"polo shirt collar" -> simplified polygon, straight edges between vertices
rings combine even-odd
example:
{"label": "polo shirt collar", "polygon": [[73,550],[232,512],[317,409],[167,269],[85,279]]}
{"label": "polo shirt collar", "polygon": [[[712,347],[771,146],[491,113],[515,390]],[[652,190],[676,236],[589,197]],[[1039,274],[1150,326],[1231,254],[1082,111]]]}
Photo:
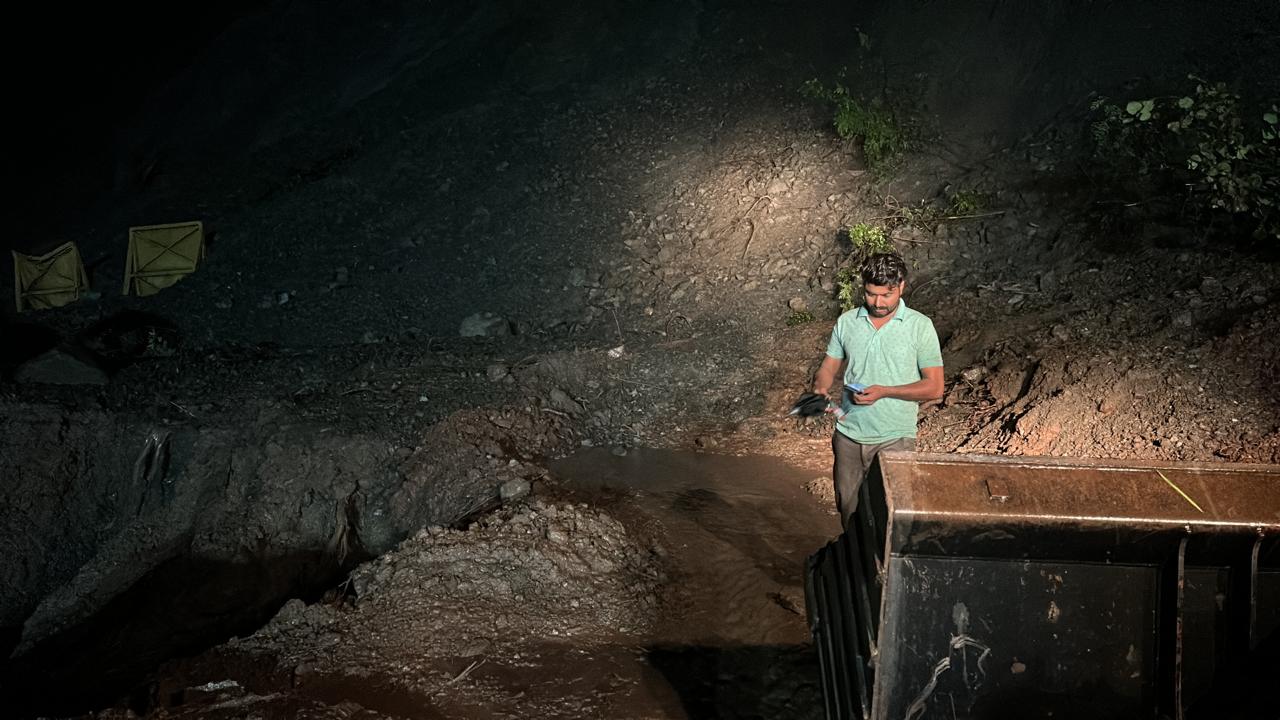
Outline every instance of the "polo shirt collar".
{"label": "polo shirt collar", "polygon": [[[898,307],[892,319],[900,321],[905,321],[907,315],[910,311],[904,299],[900,299]],[[862,305],[857,308],[857,317],[862,318],[869,317],[865,305]]]}

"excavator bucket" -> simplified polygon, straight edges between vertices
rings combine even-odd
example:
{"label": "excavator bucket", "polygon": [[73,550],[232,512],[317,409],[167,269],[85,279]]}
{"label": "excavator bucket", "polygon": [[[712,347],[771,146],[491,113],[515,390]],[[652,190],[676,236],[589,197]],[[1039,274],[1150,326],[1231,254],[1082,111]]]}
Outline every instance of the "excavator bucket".
{"label": "excavator bucket", "polygon": [[1280,718],[1280,705],[1265,697],[1280,686],[1277,646],[1280,610],[1280,466],[1263,465],[1050,459],[884,452],[863,483],[851,528],[809,558],[806,577],[808,619],[819,657],[827,718],[864,720],[1117,719]]}

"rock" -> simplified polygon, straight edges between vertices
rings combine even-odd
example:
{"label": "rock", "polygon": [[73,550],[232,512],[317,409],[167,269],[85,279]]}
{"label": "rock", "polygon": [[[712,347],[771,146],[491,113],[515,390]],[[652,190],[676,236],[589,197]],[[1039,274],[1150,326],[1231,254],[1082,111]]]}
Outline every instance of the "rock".
{"label": "rock", "polygon": [[1071,336],[1070,332],[1063,324],[1055,324],[1051,330],[1052,337],[1061,342],[1066,342],[1070,340]]}
{"label": "rock", "polygon": [[479,312],[465,318],[460,325],[460,337],[498,337],[507,336],[512,334],[511,324],[507,319],[490,312]]}
{"label": "rock", "polygon": [[1043,293],[1052,293],[1056,291],[1059,285],[1056,275],[1053,270],[1047,270],[1039,276],[1038,282],[1039,290]]}
{"label": "rock", "polygon": [[962,380],[971,383],[975,383],[981,380],[986,374],[985,368],[981,366],[972,366],[961,372],[960,376]]}
{"label": "rock", "polygon": [[569,270],[568,279],[568,284],[572,287],[582,287],[586,281],[586,271],[582,268],[574,267]]}
{"label": "rock", "polygon": [[370,329],[362,334],[360,342],[363,344],[376,344],[381,341],[377,334]]}
{"label": "rock", "polygon": [[548,395],[548,404],[554,409],[571,414],[577,414],[582,412],[583,408],[566,393],[558,388],[553,388]]}
{"label": "rock", "polygon": [[613,447],[611,451],[614,456],[622,457],[626,456],[628,453],[626,446],[618,445]]}
{"label": "rock", "polygon": [[808,302],[803,298],[798,296],[791,298],[788,302],[788,306],[792,311],[801,312],[808,310]]}
{"label": "rock", "polygon": [[1202,280],[1199,290],[1203,296],[1210,297],[1220,295],[1224,290],[1222,282],[1216,278],[1211,276],[1205,276]]}
{"label": "rock", "polygon": [[531,490],[531,484],[528,480],[521,478],[517,478],[508,481],[502,484],[499,489],[499,496],[503,502],[510,502],[528,496]]}
{"label": "rock", "polygon": [[509,375],[509,369],[505,364],[499,363],[492,363],[487,366],[486,371],[486,376],[489,381],[498,381]]}
{"label": "rock", "polygon": [[306,607],[305,602],[297,598],[293,598],[286,602],[274,618],[274,623],[280,625],[288,625],[295,624],[305,619]]}
{"label": "rock", "polygon": [[70,385],[105,385],[108,381],[108,375],[87,356],[81,356],[65,350],[54,348],[27,361],[18,367],[14,374],[14,380],[23,383],[36,383]]}
{"label": "rock", "polygon": [[478,656],[489,652],[492,644],[486,639],[478,638],[473,640],[461,649],[459,653],[460,657],[468,658]]}
{"label": "rock", "polygon": [[775,198],[785,193],[790,189],[786,181],[779,177],[772,180],[766,188],[766,194],[767,194]]}
{"label": "rock", "polygon": [[718,445],[718,441],[714,437],[708,436],[699,436],[695,441],[696,446],[702,449],[709,449],[714,448]]}
{"label": "rock", "polygon": [[337,285],[344,285],[348,283],[350,278],[348,268],[344,266],[336,268],[334,275],[334,283]]}

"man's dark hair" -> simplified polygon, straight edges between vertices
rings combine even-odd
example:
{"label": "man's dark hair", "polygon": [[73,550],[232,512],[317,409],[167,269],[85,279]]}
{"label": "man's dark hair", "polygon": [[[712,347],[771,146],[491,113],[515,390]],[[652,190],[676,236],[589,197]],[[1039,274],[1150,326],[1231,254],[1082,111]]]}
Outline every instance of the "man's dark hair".
{"label": "man's dark hair", "polygon": [[895,253],[879,253],[871,256],[864,262],[860,270],[861,278],[864,284],[893,287],[901,284],[906,279],[908,271],[905,263],[902,257]]}

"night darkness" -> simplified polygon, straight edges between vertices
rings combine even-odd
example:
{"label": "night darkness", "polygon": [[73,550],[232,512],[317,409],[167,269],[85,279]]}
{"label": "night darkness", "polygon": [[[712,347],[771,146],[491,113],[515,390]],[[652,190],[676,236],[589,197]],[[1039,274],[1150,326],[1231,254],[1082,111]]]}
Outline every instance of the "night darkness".
{"label": "night darkness", "polygon": [[143,98],[195,62],[227,25],[267,3],[239,1],[188,5],[156,2],[87,5],[41,4],[26,9],[9,24],[10,38],[5,51],[10,81],[10,134],[8,167],[18,196],[19,243],[33,241],[30,235],[47,226],[46,212],[62,213],[78,205],[91,204],[111,187],[115,147],[125,126],[138,121],[137,113]]}

